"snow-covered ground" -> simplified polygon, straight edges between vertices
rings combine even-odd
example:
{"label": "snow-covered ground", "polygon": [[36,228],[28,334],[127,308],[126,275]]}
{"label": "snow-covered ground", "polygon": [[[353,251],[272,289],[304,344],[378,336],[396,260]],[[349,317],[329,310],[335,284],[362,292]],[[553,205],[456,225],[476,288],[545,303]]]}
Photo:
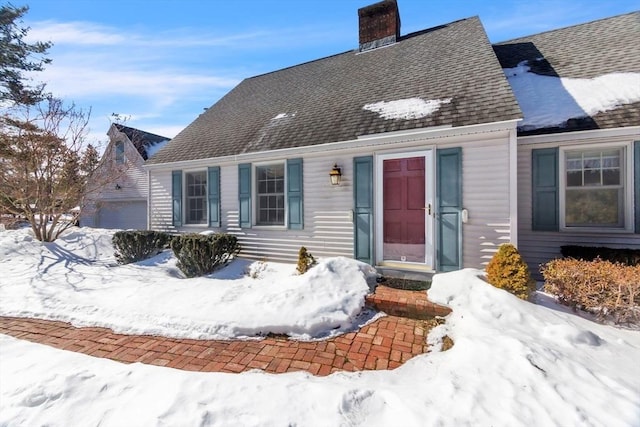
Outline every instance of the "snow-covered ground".
{"label": "snow-covered ground", "polygon": [[[60,350],[0,335],[0,425],[105,426],[188,426],[195,425],[286,426],[432,426],[640,426],[640,332],[602,325],[572,314],[547,301],[544,305],[527,303],[484,283],[478,270],[468,269],[436,276],[428,297],[454,309],[445,324],[432,331],[428,338],[436,351],[412,359],[396,370],[336,374],[317,378],[305,373],[266,374],[257,370],[241,374],[197,373],[140,364],[129,365]],[[0,314],[62,319],[79,324],[109,326],[119,331],[198,337],[251,336],[272,329],[306,338],[327,336],[337,327],[344,331],[360,323],[369,270],[355,261],[339,258],[325,260],[305,276],[295,276],[293,265],[236,263],[208,278],[181,279],[170,254],[162,255],[148,262],[126,266],[115,266],[109,231],[77,229],[55,243],[43,244],[33,240],[25,230],[0,232]],[[437,352],[437,340],[446,333],[456,344],[448,352]]]}

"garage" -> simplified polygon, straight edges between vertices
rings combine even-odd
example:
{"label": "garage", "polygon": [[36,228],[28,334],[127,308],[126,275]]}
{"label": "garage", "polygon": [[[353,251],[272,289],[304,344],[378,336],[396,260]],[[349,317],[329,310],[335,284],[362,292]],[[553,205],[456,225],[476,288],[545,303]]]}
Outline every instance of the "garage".
{"label": "garage", "polygon": [[96,227],[100,228],[115,229],[147,229],[147,203],[144,201],[129,201],[107,202],[102,202],[97,212],[96,218],[97,220]]}

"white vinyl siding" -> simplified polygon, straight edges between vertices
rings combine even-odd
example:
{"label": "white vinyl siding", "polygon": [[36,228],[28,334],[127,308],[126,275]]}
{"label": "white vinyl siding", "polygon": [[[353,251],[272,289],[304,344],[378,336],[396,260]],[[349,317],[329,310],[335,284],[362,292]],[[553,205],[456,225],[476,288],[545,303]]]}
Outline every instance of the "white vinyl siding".
{"label": "white vinyl siding", "polygon": [[[353,158],[361,156],[420,151],[431,149],[461,147],[463,163],[463,206],[469,213],[469,221],[463,225],[463,266],[483,268],[501,244],[511,242],[511,215],[516,215],[510,210],[509,153],[509,135],[515,128],[495,130],[451,137],[415,138],[411,142],[377,144],[374,140],[369,146],[305,153],[303,149],[287,156],[291,158],[304,157],[303,179],[304,195],[304,229],[291,230],[280,227],[266,227],[240,228],[238,206],[238,163],[252,163],[259,166],[281,162],[285,165],[285,157],[266,159],[262,155],[237,161],[224,162],[216,159],[210,163],[220,165],[221,198],[221,231],[236,234],[242,246],[241,256],[255,259],[291,262],[296,260],[300,247],[304,246],[316,257],[342,256],[353,257]],[[151,191],[150,217],[151,229],[182,232],[201,231],[201,228],[186,225],[176,230],[171,226],[171,169],[179,168],[168,164],[165,169],[151,168],[150,173]],[[329,172],[336,163],[342,170],[342,180],[339,186],[330,185]],[[202,161],[193,166],[203,166],[206,162]]]}
{"label": "white vinyl siding", "polygon": [[509,149],[508,138],[479,141],[463,145],[462,159],[463,163],[463,206],[468,212],[469,219],[467,223],[463,225],[463,263],[464,267],[484,268],[503,243],[513,243],[511,234],[510,189],[509,168]]}
{"label": "white vinyl siding", "polygon": [[[80,226],[98,227],[98,210],[101,203],[132,203],[146,202],[148,195],[148,185],[147,174],[143,166],[144,161],[133,145],[127,140],[123,143],[124,151],[124,157],[127,161],[121,165],[116,165],[116,143],[109,144],[103,155],[103,160],[98,166],[89,185],[97,185],[99,189],[90,191],[80,216]],[[140,219],[135,219],[136,224],[144,223],[146,228],[147,216],[145,209]],[[135,215],[139,216],[140,209],[135,209]],[[115,228],[128,228],[124,226],[118,227],[114,223]]]}

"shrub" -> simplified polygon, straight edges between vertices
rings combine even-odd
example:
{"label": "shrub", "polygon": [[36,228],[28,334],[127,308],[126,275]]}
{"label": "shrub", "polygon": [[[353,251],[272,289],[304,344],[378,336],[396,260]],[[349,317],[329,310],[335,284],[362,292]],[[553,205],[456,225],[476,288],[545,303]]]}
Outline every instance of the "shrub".
{"label": "shrub", "polygon": [[564,258],[568,258],[583,259],[581,260],[591,261],[598,258],[604,260],[610,261],[614,263],[620,263],[633,266],[634,265],[640,265],[640,249],[619,249],[604,247],[597,247],[570,245],[561,246],[561,252]]}
{"label": "shrub", "polygon": [[176,266],[188,277],[196,277],[211,273],[216,269],[225,265],[239,253],[240,247],[236,237],[229,234],[212,234],[208,235],[196,234],[184,234],[175,237],[171,242],[171,248],[178,260]]}
{"label": "shrub", "polygon": [[119,231],[115,233],[112,239],[112,243],[115,249],[115,258],[119,264],[126,264],[143,260],[159,254],[162,250],[167,248],[172,236],[166,233],[147,230],[134,230],[130,231]]}
{"label": "shrub", "polygon": [[297,266],[297,270],[299,274],[304,274],[312,267],[317,263],[315,259],[312,254],[311,255],[303,245],[299,250]]}
{"label": "shrub", "polygon": [[535,281],[532,279],[527,265],[515,247],[511,244],[503,244],[489,262],[486,268],[488,282],[494,286],[505,290],[524,300],[528,300],[535,289]]}
{"label": "shrub", "polygon": [[553,260],[542,266],[541,271],[545,281],[545,291],[554,295],[562,304],[594,313],[601,320],[609,316],[615,323],[631,322],[640,323],[640,265],[628,266],[598,259],[591,261],[579,260],[569,258]]}

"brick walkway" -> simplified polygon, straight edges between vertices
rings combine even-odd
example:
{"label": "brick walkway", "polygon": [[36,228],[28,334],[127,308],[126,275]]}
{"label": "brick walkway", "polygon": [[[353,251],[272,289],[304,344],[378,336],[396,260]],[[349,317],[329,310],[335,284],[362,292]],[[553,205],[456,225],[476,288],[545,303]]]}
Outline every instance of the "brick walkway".
{"label": "brick walkway", "polygon": [[[270,337],[260,340],[212,341],[117,334],[108,329],[94,327],[76,328],[65,322],[20,318],[0,317],[0,333],[62,349],[74,351],[127,363],[137,362],[194,371],[221,372],[241,372],[253,369],[259,369],[272,373],[307,371],[315,375],[323,376],[338,371],[352,371],[396,368],[409,359],[427,351],[426,335],[434,322],[387,315],[358,330],[329,340],[305,342]],[[386,300],[380,295],[385,294],[387,299],[410,297],[410,301],[427,301],[425,292],[399,291],[379,286],[375,294],[379,296],[375,302],[373,297],[368,298],[368,304],[381,304]],[[419,303],[428,310],[439,308],[438,315],[447,313],[442,307]]]}

